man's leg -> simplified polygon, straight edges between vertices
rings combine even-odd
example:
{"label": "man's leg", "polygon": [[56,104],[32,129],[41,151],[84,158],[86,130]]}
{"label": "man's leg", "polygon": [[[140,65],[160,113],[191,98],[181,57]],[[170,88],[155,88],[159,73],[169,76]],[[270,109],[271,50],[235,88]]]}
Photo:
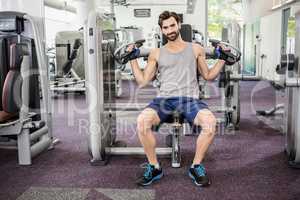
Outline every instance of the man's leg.
{"label": "man's leg", "polygon": [[162,168],[159,166],[155,150],[156,142],[154,135],[152,131],[152,126],[154,125],[158,125],[160,121],[160,119],[157,113],[154,109],[150,108],[147,108],[138,116],[137,121],[137,130],[139,138],[142,144],[149,163],[147,165],[144,173],[141,178],[138,179],[137,182],[138,185],[145,186],[149,185],[154,181],[161,179],[163,175]]}
{"label": "man's leg", "polygon": [[199,126],[201,126],[202,130],[200,135],[198,136],[197,141],[195,157],[194,156],[193,164],[200,164],[204,158],[205,154],[207,151],[214,138],[216,131],[216,119],[212,112],[211,111],[207,109],[203,109],[198,112],[194,120],[194,125]]}
{"label": "man's leg", "polygon": [[158,162],[155,150],[156,142],[156,140],[152,131],[152,127],[153,125],[157,125],[160,123],[160,119],[157,113],[154,109],[150,108],[146,108],[146,109],[142,111],[142,113],[138,116],[137,121],[137,130],[140,141],[144,148],[145,153],[150,164],[154,165],[158,164]]}
{"label": "man's leg", "polygon": [[[201,106],[201,102],[198,108],[196,108],[192,106],[192,109],[190,117],[195,116],[193,120],[193,124],[197,126],[201,126],[202,130],[200,134],[197,139],[196,147],[196,151],[192,166],[190,167],[189,171],[189,175],[197,186],[208,186],[210,185],[210,181],[205,168],[202,163],[202,162],[207,151],[214,138],[216,129],[216,120],[213,114],[209,110],[205,108],[198,111]],[[193,113],[197,112],[196,117]]]}

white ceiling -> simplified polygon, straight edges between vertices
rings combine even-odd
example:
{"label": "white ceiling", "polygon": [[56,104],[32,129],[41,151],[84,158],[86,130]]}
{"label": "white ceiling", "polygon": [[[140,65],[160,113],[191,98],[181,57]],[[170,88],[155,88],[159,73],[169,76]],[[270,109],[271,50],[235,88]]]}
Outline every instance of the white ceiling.
{"label": "white ceiling", "polygon": [[[124,1],[129,4],[132,5],[186,5],[186,4],[188,0],[153,0],[113,0],[116,2]],[[100,5],[105,5],[109,6],[111,1],[112,0],[96,0],[97,4]],[[77,1],[88,1],[86,0],[64,0],[66,1],[72,3],[70,2]]]}
{"label": "white ceiling", "polygon": [[[179,6],[186,6],[186,13],[193,13],[194,8],[197,1],[204,1],[202,0],[113,0],[115,2],[126,2],[125,6]],[[97,8],[99,9],[106,10],[110,10],[111,4],[111,0],[95,0]],[[90,0],[59,0],[62,1],[66,1],[72,5],[73,2],[78,1],[92,1]]]}
{"label": "white ceiling", "polygon": [[[126,0],[126,2],[132,5],[147,4],[151,5],[160,4],[158,5],[165,4],[186,4],[187,0],[163,0],[165,1],[161,0]],[[110,1],[112,0],[99,0],[99,4],[110,4]],[[123,1],[121,0],[115,0],[115,2],[119,1]]]}

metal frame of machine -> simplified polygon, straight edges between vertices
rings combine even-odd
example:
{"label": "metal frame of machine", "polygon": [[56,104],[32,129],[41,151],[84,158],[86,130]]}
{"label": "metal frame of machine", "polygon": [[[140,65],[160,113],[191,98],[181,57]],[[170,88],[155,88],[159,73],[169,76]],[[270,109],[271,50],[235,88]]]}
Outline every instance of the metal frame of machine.
{"label": "metal frame of machine", "polygon": [[285,124],[285,129],[284,131],[286,135],[286,152],[288,156],[289,160],[289,164],[294,167],[300,168],[300,122],[299,124],[300,118],[300,68],[299,64],[300,52],[300,10],[295,13],[296,25],[295,48],[295,54],[281,55],[281,69],[286,69],[285,78],[286,94],[287,100],[285,104],[285,116],[284,120]]}

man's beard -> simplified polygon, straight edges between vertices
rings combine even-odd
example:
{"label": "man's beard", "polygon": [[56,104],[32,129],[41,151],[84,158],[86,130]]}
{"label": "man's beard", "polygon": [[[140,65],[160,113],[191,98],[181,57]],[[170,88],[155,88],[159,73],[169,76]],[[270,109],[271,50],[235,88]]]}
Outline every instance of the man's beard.
{"label": "man's beard", "polygon": [[179,34],[179,31],[175,32],[173,32],[167,35],[166,36],[167,40],[170,41],[174,41],[178,38]]}

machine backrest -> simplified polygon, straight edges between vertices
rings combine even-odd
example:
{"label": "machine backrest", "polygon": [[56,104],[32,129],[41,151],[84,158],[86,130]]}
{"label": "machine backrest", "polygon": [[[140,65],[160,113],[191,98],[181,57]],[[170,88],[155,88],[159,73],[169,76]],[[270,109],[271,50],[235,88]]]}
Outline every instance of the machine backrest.
{"label": "machine backrest", "polygon": [[[1,36],[0,37],[0,97],[2,97],[3,90],[2,89],[4,85],[5,79],[9,70],[9,55],[7,45],[7,39],[5,37]],[[2,103],[2,98],[0,98],[0,110],[3,110]]]}
{"label": "machine backrest", "polygon": [[3,110],[6,112],[11,113],[15,113],[19,112],[20,109],[22,104],[21,98],[22,92],[22,78],[20,72],[22,62],[23,58],[22,51],[22,46],[15,43],[14,43],[10,45],[10,49],[9,53],[10,57],[9,63],[10,69],[6,77],[5,76],[5,81],[3,87],[2,102]]}
{"label": "machine backrest", "polygon": [[[8,36],[4,35],[0,37],[0,89],[0,109],[10,113],[15,113],[19,111],[22,102],[21,93],[22,83],[23,79],[29,79],[28,102],[28,107],[31,112],[40,113],[40,96],[38,68],[37,57],[35,51],[35,46],[33,40],[21,37],[21,42],[26,44],[31,52],[29,56],[30,60],[29,66],[28,77],[21,77],[20,68],[21,70],[22,59],[19,54],[21,50],[21,46],[17,44],[17,36]],[[37,119],[41,118],[37,114]]]}
{"label": "machine backrest", "polygon": [[4,111],[10,113],[15,113],[19,112],[22,103],[21,100],[22,79],[20,72],[16,70],[10,70],[7,75],[5,80],[3,88],[2,101],[2,106]]}

